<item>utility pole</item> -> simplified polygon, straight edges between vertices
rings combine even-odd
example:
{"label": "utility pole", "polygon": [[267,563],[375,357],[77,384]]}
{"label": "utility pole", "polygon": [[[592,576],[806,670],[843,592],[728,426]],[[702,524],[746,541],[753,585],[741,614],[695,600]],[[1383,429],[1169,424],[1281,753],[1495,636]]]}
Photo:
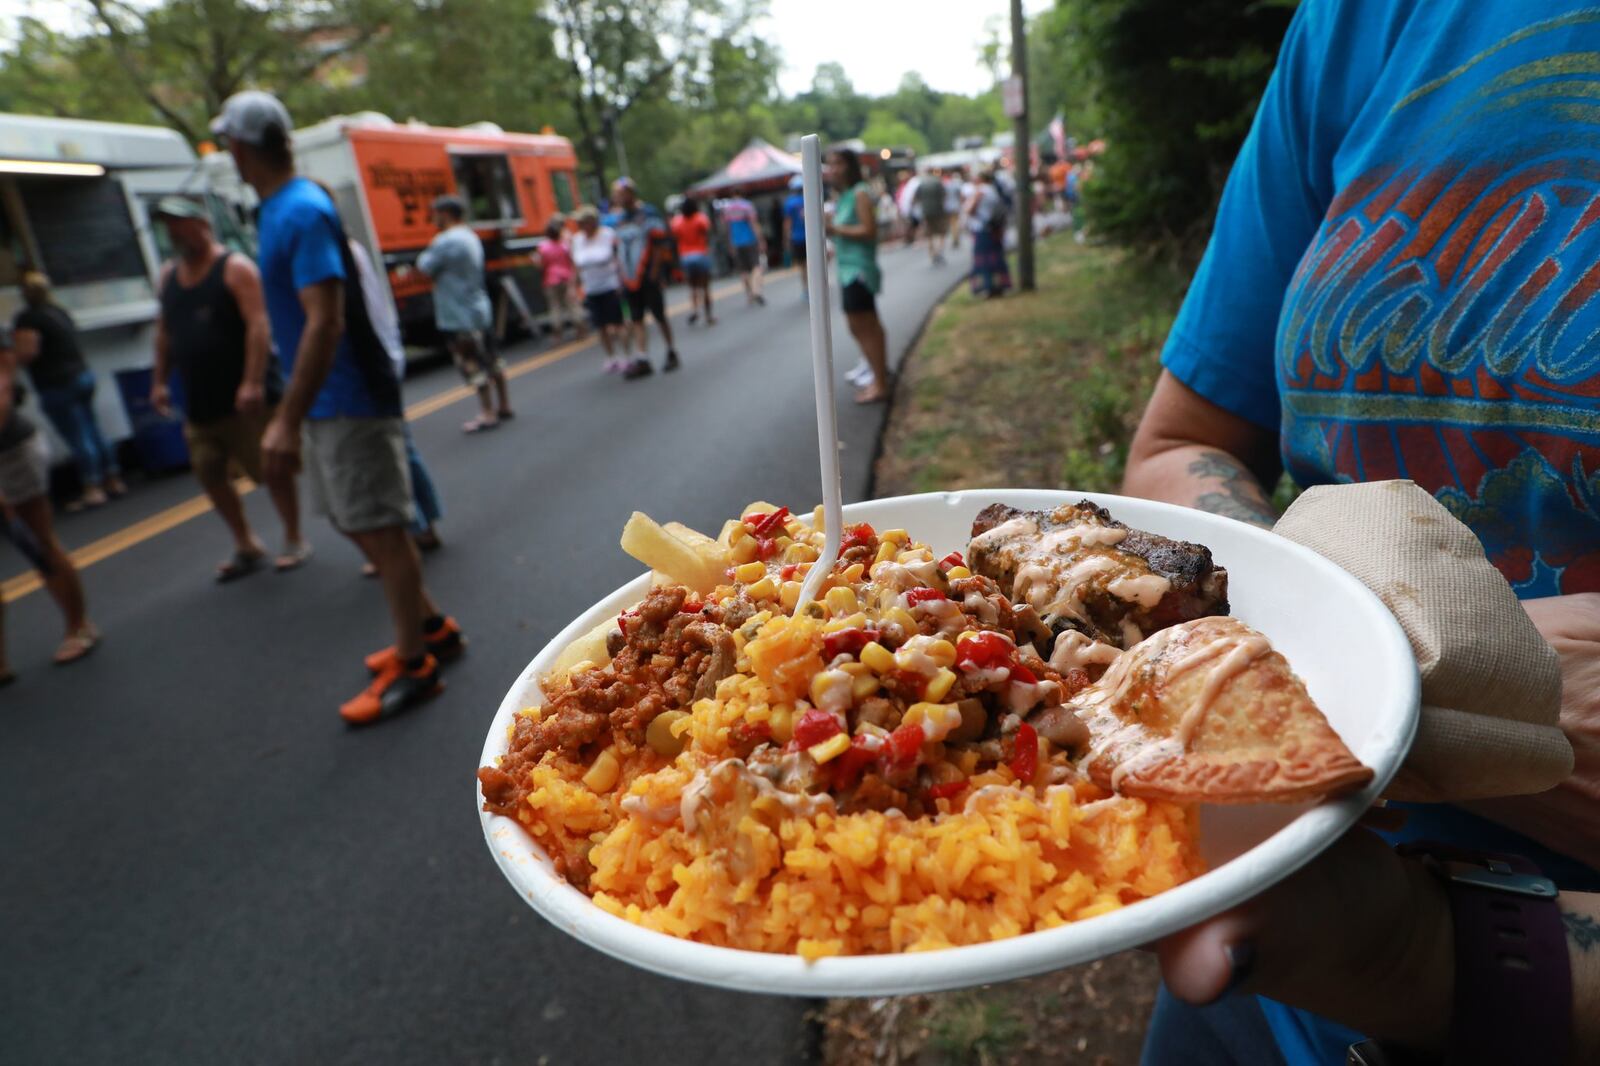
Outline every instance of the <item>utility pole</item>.
{"label": "utility pole", "polygon": [[1012,39],[1012,77],[1015,105],[1011,109],[1014,120],[1013,169],[1015,187],[1018,251],[1018,291],[1031,291],[1035,289],[1034,246],[1032,218],[1031,141],[1028,102],[1027,56],[1026,27],[1021,0],[1010,0]]}
{"label": "utility pole", "polygon": [[628,160],[620,129],[619,117],[614,109],[608,108],[604,113],[603,119],[606,136],[612,141],[616,151],[620,177],[631,177],[628,166]]}

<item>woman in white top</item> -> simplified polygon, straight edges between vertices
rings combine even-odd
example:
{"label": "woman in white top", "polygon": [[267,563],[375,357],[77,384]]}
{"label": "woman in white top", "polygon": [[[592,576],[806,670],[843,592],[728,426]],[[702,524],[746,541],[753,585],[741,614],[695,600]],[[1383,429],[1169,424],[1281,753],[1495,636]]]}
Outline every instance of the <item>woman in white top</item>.
{"label": "woman in white top", "polygon": [[584,205],[575,214],[580,228],[571,237],[570,255],[584,291],[584,307],[606,353],[605,372],[624,373],[629,369],[628,360],[616,354],[624,326],[621,292],[623,281],[616,234],[612,229],[600,225],[598,213],[592,205]]}

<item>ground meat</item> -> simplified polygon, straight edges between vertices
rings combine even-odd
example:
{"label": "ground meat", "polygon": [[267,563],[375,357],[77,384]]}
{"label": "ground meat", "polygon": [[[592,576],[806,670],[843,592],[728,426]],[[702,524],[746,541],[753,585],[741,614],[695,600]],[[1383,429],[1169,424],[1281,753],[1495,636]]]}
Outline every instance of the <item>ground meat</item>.
{"label": "ground meat", "polygon": [[886,730],[892,730],[899,725],[902,714],[890,699],[875,696],[864,699],[856,710],[855,717],[856,723],[868,723]]}
{"label": "ground meat", "polygon": [[714,692],[717,682],[732,672],[735,658],[731,633],[721,621],[723,612],[716,607],[685,613],[686,590],[679,586],[653,589],[642,603],[619,620],[622,644],[607,667],[574,674],[552,696],[539,719],[517,717],[508,751],[498,767],[485,767],[479,772],[488,811],[511,815],[525,796],[528,770],[550,750],[559,750],[574,758],[607,733],[624,754],[641,747],[647,726],[663,711],[687,707],[695,698]]}
{"label": "ground meat", "polygon": [[905,810],[910,800],[908,793],[893,787],[878,773],[868,773],[852,788],[837,798],[841,812],[846,814],[864,811],[883,811],[893,808]]}

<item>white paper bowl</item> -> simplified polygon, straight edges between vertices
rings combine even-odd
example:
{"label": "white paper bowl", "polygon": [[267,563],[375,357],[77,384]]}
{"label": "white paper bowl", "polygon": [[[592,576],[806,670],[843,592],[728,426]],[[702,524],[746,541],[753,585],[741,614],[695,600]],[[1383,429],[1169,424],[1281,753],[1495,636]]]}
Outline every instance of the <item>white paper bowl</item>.
{"label": "white paper bowl", "polygon": [[[734,950],[694,943],[644,929],[606,913],[556,875],[548,858],[514,820],[481,812],[482,791],[474,790],[487,843],[503,873],[536,911],[558,928],[613,957],[664,975],[742,991],[814,996],[903,994],[966,987],[1037,974],[1150,942],[1235,906],[1297,870],[1346,831],[1387,784],[1409,748],[1417,724],[1419,683],[1414,657],[1401,628],[1376,596],[1347,572],[1304,547],[1252,526],[1194,510],[1125,497],[1031,490],[978,490],[900,497],[846,506],[846,518],[884,528],[905,528],[940,554],[965,548],[972,518],[986,504],[1001,502],[1032,510],[1088,497],[1131,526],[1209,546],[1217,563],[1228,568],[1232,613],[1267,635],[1292,664],[1341,738],[1376,775],[1367,790],[1318,806],[1203,807],[1201,814],[1202,849],[1210,871],[1190,882],[1112,913],[1049,930],[984,944],[913,954],[835,957],[808,963],[797,956]],[[645,596],[647,574],[620,588],[577,618],[538,653],[507,693],[488,731],[479,765],[492,765],[505,750],[507,727],[519,708],[543,702],[537,680],[568,642]]]}

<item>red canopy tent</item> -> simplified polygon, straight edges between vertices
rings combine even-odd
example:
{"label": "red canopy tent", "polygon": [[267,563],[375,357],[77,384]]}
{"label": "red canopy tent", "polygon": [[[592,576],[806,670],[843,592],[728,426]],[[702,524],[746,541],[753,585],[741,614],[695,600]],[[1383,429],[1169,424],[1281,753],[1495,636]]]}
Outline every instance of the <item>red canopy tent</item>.
{"label": "red canopy tent", "polygon": [[743,188],[753,193],[786,188],[792,178],[801,172],[800,161],[797,157],[774,146],[761,138],[755,138],[726,165],[714,174],[687,189],[689,195],[704,198],[726,195],[736,188]]}

